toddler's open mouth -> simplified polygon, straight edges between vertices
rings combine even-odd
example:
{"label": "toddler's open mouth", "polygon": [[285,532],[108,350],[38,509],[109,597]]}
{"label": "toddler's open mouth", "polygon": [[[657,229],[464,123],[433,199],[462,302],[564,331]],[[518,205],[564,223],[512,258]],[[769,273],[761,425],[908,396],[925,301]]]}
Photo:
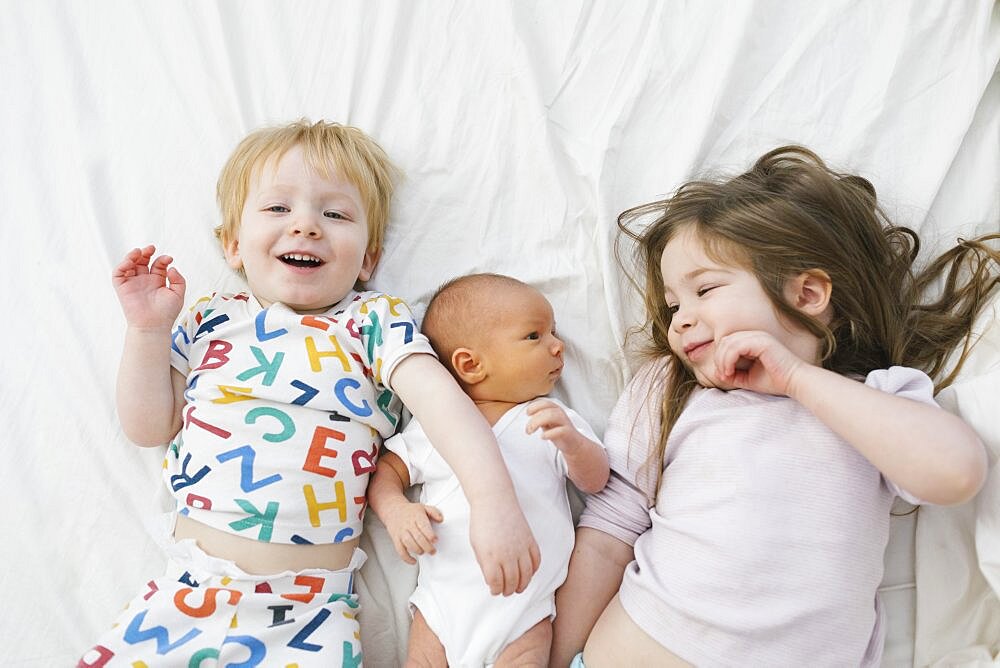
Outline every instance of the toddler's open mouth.
{"label": "toddler's open mouth", "polygon": [[317,267],[324,263],[321,259],[311,255],[296,253],[290,253],[279,256],[279,259],[283,262],[292,266],[303,268],[310,267]]}

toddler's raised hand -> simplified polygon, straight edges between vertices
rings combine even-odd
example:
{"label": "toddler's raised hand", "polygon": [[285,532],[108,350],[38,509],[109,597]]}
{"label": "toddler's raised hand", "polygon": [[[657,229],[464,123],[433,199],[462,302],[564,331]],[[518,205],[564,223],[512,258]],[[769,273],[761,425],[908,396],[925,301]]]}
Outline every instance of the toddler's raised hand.
{"label": "toddler's raised hand", "polygon": [[185,288],[185,281],[181,274],[170,265],[173,260],[170,256],[162,255],[151,262],[156,246],[150,245],[144,248],[135,248],[128,252],[120,264],[115,267],[112,277],[113,285],[129,326],[142,329],[171,328],[183,305]]}
{"label": "toddler's raised hand", "polygon": [[402,502],[392,506],[384,511],[381,517],[400,557],[409,564],[416,564],[415,555],[436,554],[435,544],[437,537],[430,522],[440,523],[443,519],[443,515],[436,507],[420,503]]}
{"label": "toddler's raised hand", "polygon": [[715,358],[716,369],[725,385],[773,395],[788,396],[790,386],[797,371],[808,364],[770,334],[762,331],[738,331],[723,337],[716,343]]}

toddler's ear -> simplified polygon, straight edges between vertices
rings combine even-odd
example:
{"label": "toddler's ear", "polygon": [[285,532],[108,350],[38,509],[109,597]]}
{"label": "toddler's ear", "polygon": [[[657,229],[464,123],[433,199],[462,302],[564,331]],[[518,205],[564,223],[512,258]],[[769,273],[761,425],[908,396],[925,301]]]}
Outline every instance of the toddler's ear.
{"label": "toddler's ear", "polygon": [[370,279],[379,260],[381,255],[382,250],[381,248],[367,251],[363,259],[363,262],[359,274],[358,279],[360,282],[364,282]]}
{"label": "toddler's ear", "polygon": [[238,239],[234,239],[223,245],[224,255],[229,266],[233,269],[238,271],[242,269],[243,265],[238,246]]}
{"label": "toddler's ear", "polygon": [[786,290],[786,295],[793,306],[808,316],[819,317],[829,309],[832,290],[832,282],[828,274],[820,269],[812,269],[801,273],[789,281]]}
{"label": "toddler's ear", "polygon": [[485,366],[481,357],[474,351],[468,348],[458,348],[452,353],[451,360],[452,367],[459,378],[465,385],[473,385],[478,383],[485,379]]}

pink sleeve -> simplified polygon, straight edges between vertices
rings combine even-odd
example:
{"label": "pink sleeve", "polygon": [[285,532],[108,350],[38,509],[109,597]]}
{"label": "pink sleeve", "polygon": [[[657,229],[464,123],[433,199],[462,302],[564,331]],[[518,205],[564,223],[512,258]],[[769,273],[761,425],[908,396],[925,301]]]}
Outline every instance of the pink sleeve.
{"label": "pink sleeve", "polygon": [[642,367],[625,389],[610,416],[605,434],[605,444],[612,470],[608,484],[601,492],[587,497],[586,506],[577,526],[597,529],[630,545],[651,526],[649,511],[654,498],[656,481],[644,471],[643,466],[659,432],[659,400],[663,394],[664,360],[658,360]]}

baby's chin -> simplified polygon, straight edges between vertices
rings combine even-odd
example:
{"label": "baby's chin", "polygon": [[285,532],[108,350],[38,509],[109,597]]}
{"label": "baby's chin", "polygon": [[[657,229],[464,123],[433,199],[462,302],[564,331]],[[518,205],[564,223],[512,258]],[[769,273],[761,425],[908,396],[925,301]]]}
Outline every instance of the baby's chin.
{"label": "baby's chin", "polygon": [[537,399],[542,398],[548,395],[552,389],[552,385],[547,387],[538,387],[525,391],[512,394],[508,399],[509,403],[520,404],[527,403]]}

